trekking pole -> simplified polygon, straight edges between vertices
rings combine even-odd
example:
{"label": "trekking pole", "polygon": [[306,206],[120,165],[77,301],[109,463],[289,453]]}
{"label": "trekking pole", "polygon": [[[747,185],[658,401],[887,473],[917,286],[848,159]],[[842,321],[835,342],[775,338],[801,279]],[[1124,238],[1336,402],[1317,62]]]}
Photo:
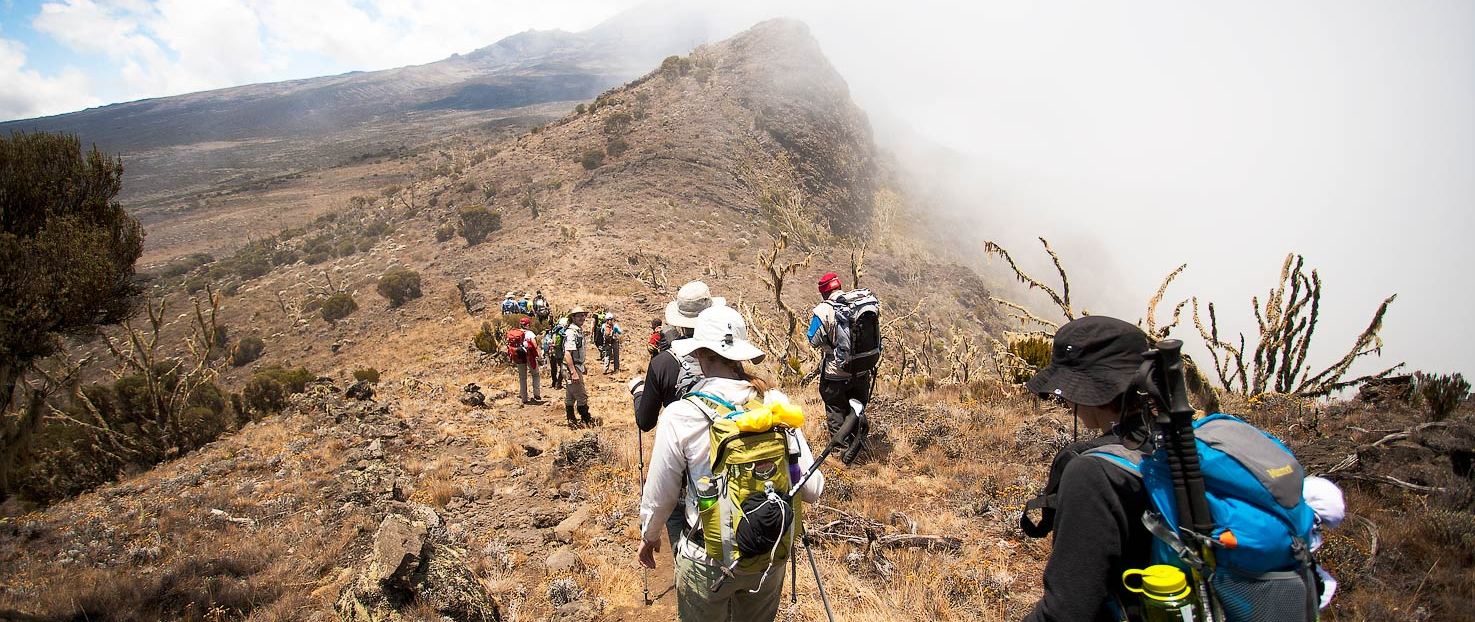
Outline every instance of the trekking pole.
{"label": "trekking pole", "polygon": [[[797,603],[797,556],[794,555],[792,549],[793,542],[791,542],[789,554],[790,568],[791,604]],[[795,530],[802,534],[802,520],[794,525]]]}
{"label": "trekking pole", "polygon": [[818,590],[827,618],[829,622],[835,622],[835,617],[831,608],[823,582],[819,573],[818,567],[810,543],[810,539],[806,533],[802,539],[810,566],[815,578]]}
{"label": "trekking pole", "polygon": [[1173,484],[1180,535],[1185,535],[1200,557],[1201,564],[1190,568],[1203,598],[1207,617],[1210,621],[1224,619],[1201,568],[1212,570],[1214,563],[1212,548],[1206,539],[1213,529],[1213,519],[1209,510],[1193,424],[1194,410],[1188,401],[1181,350],[1182,340],[1171,339],[1160,341],[1146,355],[1154,362],[1151,380],[1161,394],[1156,398],[1161,411],[1156,421],[1163,431],[1170,474]]}
{"label": "trekking pole", "polygon": [[[644,467],[643,435],[638,427],[636,427],[638,454],[639,476],[640,486],[642,490],[645,484]],[[650,606],[652,603],[649,590],[649,568],[642,566],[642,579],[643,601],[645,606]]]}

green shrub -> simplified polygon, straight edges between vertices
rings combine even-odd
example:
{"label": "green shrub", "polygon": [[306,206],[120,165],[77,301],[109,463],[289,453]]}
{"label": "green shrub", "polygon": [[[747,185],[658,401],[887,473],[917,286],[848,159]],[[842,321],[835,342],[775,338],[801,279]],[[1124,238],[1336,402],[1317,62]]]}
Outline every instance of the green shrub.
{"label": "green shrub", "polygon": [[185,282],[185,288],[188,293],[197,293],[207,288],[212,283],[212,279],[208,276],[203,274],[199,274],[189,277]]}
{"label": "green shrub", "polygon": [[280,249],[273,252],[271,258],[271,263],[275,266],[279,266],[290,265],[297,262],[300,257],[299,253],[295,250],[291,249]]}
{"label": "green shrub", "polygon": [[237,367],[246,365],[259,359],[264,352],[265,343],[261,338],[253,336],[247,336],[239,340],[231,352],[231,365]]}
{"label": "green shrub", "polygon": [[243,400],[245,405],[250,411],[262,414],[267,414],[281,411],[286,405],[287,392],[281,383],[269,375],[258,373],[249,380],[243,390]]}
{"label": "green shrub", "polygon": [[435,238],[437,242],[444,242],[449,240],[455,236],[455,227],[448,223],[446,223],[437,228],[435,232]]}
{"label": "green shrub", "polygon": [[585,113],[588,107],[583,103],[581,103],[576,106],[575,111],[575,115],[581,115]]}
{"label": "green shrub", "polygon": [[418,273],[407,268],[395,268],[388,271],[380,278],[376,290],[378,294],[389,300],[391,307],[397,307],[408,301],[421,297],[421,281]]}
{"label": "green shrub", "polygon": [[691,61],[687,58],[675,55],[671,55],[664,59],[659,70],[663,76],[668,79],[672,79],[684,76],[691,70]]}
{"label": "green shrub", "polygon": [[372,383],[378,383],[380,379],[380,372],[375,368],[371,367],[355,369],[352,374],[356,381],[364,381]]}
{"label": "green shrub", "polygon": [[331,324],[350,315],[359,308],[351,295],[345,292],[338,292],[322,300],[320,310],[322,318]]}
{"label": "green shrub", "polygon": [[618,112],[608,116],[603,125],[603,132],[613,136],[617,136],[626,133],[629,129],[633,119],[630,114],[623,112]]}
{"label": "green shrub", "polygon": [[606,146],[606,151],[610,157],[618,157],[624,153],[629,149],[629,144],[625,139],[616,137],[609,140]]}
{"label": "green shrub", "polygon": [[234,260],[235,267],[234,272],[243,279],[247,280],[263,276],[271,270],[272,266],[270,258],[263,253],[251,252]]}
{"label": "green shrub", "polygon": [[589,149],[584,152],[579,161],[586,170],[592,170],[602,165],[606,154],[602,149]]}
{"label": "green shrub", "polygon": [[1026,382],[1035,372],[1049,365],[1052,357],[1053,341],[1041,335],[1031,335],[1011,339],[1007,345],[1007,351],[1022,360],[1028,367],[1017,366],[1011,369],[1012,380],[1016,383]]}
{"label": "green shrub", "polygon": [[334,247],[334,255],[338,257],[347,257],[357,252],[358,250],[356,243],[352,240],[343,240]]}
{"label": "green shrub", "polygon": [[501,342],[501,338],[488,322],[483,322],[480,331],[474,336],[473,341],[475,347],[483,353],[492,354],[502,351]]}
{"label": "green shrub", "polygon": [[460,232],[470,245],[478,244],[485,239],[487,235],[501,228],[501,216],[500,212],[487,209],[481,206],[470,206],[460,210],[459,215],[461,223]]}
{"label": "green shrub", "polygon": [[318,252],[314,252],[309,254],[304,257],[304,261],[309,265],[317,265],[327,261],[332,257],[327,251],[320,251]]}
{"label": "green shrub", "polygon": [[1468,396],[1471,386],[1459,373],[1444,375],[1425,374],[1420,372],[1415,375],[1418,393],[1429,408],[1431,420],[1442,421]]}

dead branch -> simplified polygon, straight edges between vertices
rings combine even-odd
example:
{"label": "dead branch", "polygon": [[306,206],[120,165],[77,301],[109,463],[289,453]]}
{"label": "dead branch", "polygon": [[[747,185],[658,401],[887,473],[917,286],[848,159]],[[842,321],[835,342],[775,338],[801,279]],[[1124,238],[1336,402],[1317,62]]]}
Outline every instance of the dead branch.
{"label": "dead branch", "polygon": [[1175,306],[1171,323],[1159,329],[1156,324],[1156,318],[1157,308],[1163,299],[1170,284],[1187,266],[1186,262],[1179,266],[1165,277],[1156,293],[1149,301],[1145,321],[1147,333],[1151,339],[1158,340],[1165,339],[1170,333],[1172,328],[1176,327],[1179,323],[1182,309],[1189,300],[1185,299]]}
{"label": "dead branch", "polygon": [[1340,476],[1347,479],[1352,479],[1396,486],[1417,492],[1426,493],[1443,493],[1448,490],[1443,487],[1426,486],[1410,483],[1389,475],[1379,475],[1355,473],[1347,473]]}
{"label": "dead branch", "polygon": [[984,246],[986,253],[997,255],[1007,263],[1020,283],[1027,285],[1029,289],[1039,289],[1046,293],[1068,320],[1074,320],[1076,315],[1070,304],[1070,295],[1068,277],[1059,258],[1044,237],[1038,238],[1044,247],[1045,251],[1052,261],[1061,280],[1061,287],[1059,292],[1022,271],[1007,250],[991,241],[985,241]]}

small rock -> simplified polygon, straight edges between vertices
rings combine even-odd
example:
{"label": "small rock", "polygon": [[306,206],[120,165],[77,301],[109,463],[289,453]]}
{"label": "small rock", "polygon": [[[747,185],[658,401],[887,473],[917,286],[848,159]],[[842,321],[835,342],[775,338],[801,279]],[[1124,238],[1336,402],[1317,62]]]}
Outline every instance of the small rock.
{"label": "small rock", "polygon": [[486,473],[486,468],[480,465],[474,465],[471,469],[472,474],[477,475],[482,475]]}
{"label": "small rock", "polygon": [[578,572],[583,566],[582,559],[573,551],[567,547],[562,547],[549,555],[545,562],[545,566],[549,572],[557,574]]}
{"label": "small rock", "polygon": [[574,533],[590,517],[590,510],[586,507],[582,507],[566,518],[554,527],[554,532],[557,539],[563,542],[572,542]]}
{"label": "small rock", "polygon": [[424,523],[414,522],[398,515],[390,515],[384,519],[374,537],[374,546],[372,572],[375,580],[381,585],[394,585],[408,589],[411,574],[419,567],[428,530]]}
{"label": "small rock", "polygon": [[381,440],[376,438],[370,444],[368,448],[368,453],[371,458],[383,458],[384,456],[383,444]]}
{"label": "small rock", "polygon": [[356,382],[347,389],[346,396],[351,399],[362,400],[371,400],[375,393],[373,385],[367,381],[361,380]]}

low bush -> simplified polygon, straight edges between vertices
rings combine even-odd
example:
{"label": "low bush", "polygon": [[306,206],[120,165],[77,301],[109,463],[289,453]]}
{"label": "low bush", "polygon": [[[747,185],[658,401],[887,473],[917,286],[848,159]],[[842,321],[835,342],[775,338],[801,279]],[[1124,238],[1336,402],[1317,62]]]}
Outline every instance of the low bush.
{"label": "low bush", "polygon": [[578,161],[579,161],[586,170],[592,170],[597,168],[602,165],[606,154],[602,149],[589,149],[584,152]]}
{"label": "low bush", "polygon": [[331,324],[349,316],[359,308],[351,294],[344,292],[338,292],[322,300],[320,309],[321,317]]}
{"label": "low bush", "polygon": [[610,139],[606,147],[606,151],[610,157],[618,157],[630,149],[629,143],[624,139],[619,137]]}
{"label": "low bush", "polygon": [[502,351],[501,339],[499,334],[492,328],[491,324],[487,322],[483,322],[480,330],[473,338],[473,343],[476,348],[483,353],[492,354],[497,353]]}
{"label": "low bush", "polygon": [[243,390],[244,405],[251,411],[260,414],[267,414],[279,412],[286,406],[287,397],[292,394],[304,392],[307,383],[313,379],[313,375],[304,367],[290,368],[273,366],[254,373]]}
{"label": "low bush", "polygon": [[1417,392],[1429,409],[1431,421],[1443,421],[1468,396],[1471,386],[1459,373],[1444,375],[1425,374],[1421,372],[1416,374]]}
{"label": "low bush", "polygon": [[389,300],[391,307],[398,307],[405,302],[421,297],[421,281],[418,273],[407,268],[394,268],[385,273],[379,280],[376,289],[378,294]]}
{"label": "low bush", "polygon": [[239,340],[231,352],[230,361],[232,366],[239,367],[249,364],[259,359],[264,352],[265,344],[261,338],[253,336],[247,336]]}
{"label": "low bush", "polygon": [[481,206],[470,206],[460,210],[459,215],[461,223],[460,232],[470,245],[474,245],[483,241],[491,233],[501,228],[501,213]]}
{"label": "low bush", "polygon": [[356,381],[364,381],[372,383],[378,383],[380,379],[380,372],[376,368],[370,367],[356,369],[351,373]]}

